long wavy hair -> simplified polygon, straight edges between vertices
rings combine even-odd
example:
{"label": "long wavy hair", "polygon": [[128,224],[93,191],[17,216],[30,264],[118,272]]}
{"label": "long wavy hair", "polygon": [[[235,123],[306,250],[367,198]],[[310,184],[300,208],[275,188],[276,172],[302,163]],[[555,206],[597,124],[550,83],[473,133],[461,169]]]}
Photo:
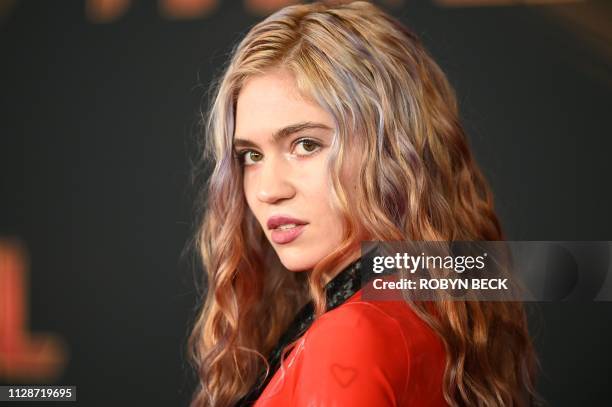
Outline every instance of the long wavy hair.
{"label": "long wavy hair", "polygon": [[[493,208],[492,194],[473,158],[460,120],[456,98],[448,80],[417,37],[398,21],[368,2],[329,5],[316,3],[285,7],[254,26],[234,49],[228,65],[212,89],[212,96],[204,120],[205,145],[201,162],[215,164],[202,193],[202,210],[195,242],[205,272],[202,284],[202,303],[188,340],[188,355],[200,380],[192,399],[192,406],[230,406],[243,396],[269,368],[265,359],[299,308],[308,300],[314,301],[317,317],[325,311],[323,275],[340,266],[363,238],[359,231],[365,230],[370,240],[397,241],[503,240],[502,229]],[[334,117],[336,129],[329,162],[334,204],[344,223],[344,239],[341,245],[317,264],[311,273],[295,273],[285,270],[246,203],[242,183],[242,168],[232,151],[236,99],[246,79],[281,67],[293,73],[299,92],[314,101]],[[452,406],[493,406],[528,405],[535,395],[536,360],[521,302],[438,301],[410,304],[442,339],[447,355],[443,386],[445,399]],[[363,145],[358,155],[360,178],[358,190],[348,192],[340,181],[349,143]]]}

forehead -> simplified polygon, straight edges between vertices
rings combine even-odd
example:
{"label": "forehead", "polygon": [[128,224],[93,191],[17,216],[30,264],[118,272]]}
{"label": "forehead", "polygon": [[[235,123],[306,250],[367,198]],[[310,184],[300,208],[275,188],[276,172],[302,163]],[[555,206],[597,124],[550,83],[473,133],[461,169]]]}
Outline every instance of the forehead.
{"label": "forehead", "polygon": [[265,74],[254,76],[246,80],[238,96],[236,107],[236,127],[234,136],[238,138],[251,139],[266,137],[279,129],[296,123],[305,121],[322,123],[332,128],[334,124],[333,117],[316,103],[300,94],[296,85],[294,77],[289,71],[278,69]]}

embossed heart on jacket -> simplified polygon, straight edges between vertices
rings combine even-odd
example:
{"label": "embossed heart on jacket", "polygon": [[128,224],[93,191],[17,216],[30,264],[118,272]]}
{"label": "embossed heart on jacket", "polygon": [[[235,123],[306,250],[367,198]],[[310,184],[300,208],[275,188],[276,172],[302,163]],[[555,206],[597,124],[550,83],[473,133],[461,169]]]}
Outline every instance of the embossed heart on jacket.
{"label": "embossed heart on jacket", "polygon": [[331,365],[331,372],[334,377],[339,384],[343,387],[348,387],[356,378],[359,372],[353,367],[340,365],[340,364],[335,363]]}

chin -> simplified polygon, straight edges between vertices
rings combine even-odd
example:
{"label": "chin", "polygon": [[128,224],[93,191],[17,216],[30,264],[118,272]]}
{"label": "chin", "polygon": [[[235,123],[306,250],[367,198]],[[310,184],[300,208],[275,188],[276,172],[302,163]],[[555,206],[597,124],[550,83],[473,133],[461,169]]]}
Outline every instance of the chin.
{"label": "chin", "polygon": [[318,257],[311,254],[306,250],[294,248],[277,248],[276,251],[279,258],[284,267],[293,272],[298,272],[312,270],[319,260]]}
{"label": "chin", "polygon": [[313,269],[316,263],[306,262],[302,259],[298,259],[290,258],[280,257],[281,263],[290,271],[295,272],[299,272],[308,271]]}

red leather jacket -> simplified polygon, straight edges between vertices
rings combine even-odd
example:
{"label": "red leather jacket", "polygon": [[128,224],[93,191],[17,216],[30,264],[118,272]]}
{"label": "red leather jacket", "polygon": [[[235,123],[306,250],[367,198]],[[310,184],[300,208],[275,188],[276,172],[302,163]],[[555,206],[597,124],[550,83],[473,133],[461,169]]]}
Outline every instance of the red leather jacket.
{"label": "red leather jacket", "polygon": [[339,406],[363,407],[382,406],[446,406],[442,391],[445,356],[443,343],[430,327],[414,313],[408,304],[403,301],[366,301],[361,298],[363,290],[359,290],[339,307],[324,314],[314,322],[288,354],[256,402],[255,407],[295,406],[300,407]]}

